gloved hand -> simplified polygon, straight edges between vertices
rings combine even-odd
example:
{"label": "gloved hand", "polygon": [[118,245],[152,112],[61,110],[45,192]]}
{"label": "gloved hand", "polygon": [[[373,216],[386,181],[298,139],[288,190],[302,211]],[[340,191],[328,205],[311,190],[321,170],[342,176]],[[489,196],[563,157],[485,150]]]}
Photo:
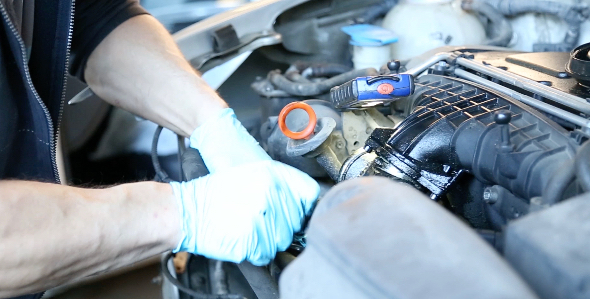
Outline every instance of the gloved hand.
{"label": "gloved hand", "polygon": [[183,238],[175,251],[186,251],[215,259],[236,262],[247,260],[256,265],[268,264],[274,257],[277,251],[284,251],[292,243],[293,233],[300,230],[305,216],[309,214],[319,194],[319,185],[312,178],[298,170],[279,162],[267,160],[245,164],[217,171],[209,175],[187,182],[175,182],[171,183],[183,216]]}
{"label": "gloved hand", "polygon": [[214,173],[220,170],[239,165],[260,161],[268,161],[272,160],[264,150],[260,147],[258,143],[247,131],[237,119],[234,112],[231,108],[225,108],[218,114],[197,128],[190,137],[190,147],[198,149],[210,173]]}

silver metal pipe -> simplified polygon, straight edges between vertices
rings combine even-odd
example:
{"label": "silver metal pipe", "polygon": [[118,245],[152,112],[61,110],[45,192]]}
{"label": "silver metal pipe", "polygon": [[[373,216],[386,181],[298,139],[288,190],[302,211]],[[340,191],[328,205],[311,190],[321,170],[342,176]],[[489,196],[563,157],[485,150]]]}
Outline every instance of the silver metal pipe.
{"label": "silver metal pipe", "polygon": [[450,59],[452,55],[452,53],[446,52],[442,52],[444,53],[439,53],[433,56],[427,60],[415,67],[403,73],[407,74],[411,74],[414,77],[416,77],[430,67],[441,61],[444,61]]}
{"label": "silver metal pipe", "polygon": [[476,71],[512,85],[542,96],[588,115],[590,115],[590,104],[584,99],[558,90],[542,84],[533,80],[505,71],[495,67],[486,65],[480,62],[463,58],[456,58],[456,64]]}
{"label": "silver metal pipe", "polygon": [[528,96],[524,95],[506,87],[483,78],[461,69],[456,69],[454,72],[458,77],[469,80],[484,86],[491,88],[507,95],[523,103],[555,116],[572,123],[581,127],[586,131],[590,130],[590,120],[584,118],[575,114],[566,111]]}

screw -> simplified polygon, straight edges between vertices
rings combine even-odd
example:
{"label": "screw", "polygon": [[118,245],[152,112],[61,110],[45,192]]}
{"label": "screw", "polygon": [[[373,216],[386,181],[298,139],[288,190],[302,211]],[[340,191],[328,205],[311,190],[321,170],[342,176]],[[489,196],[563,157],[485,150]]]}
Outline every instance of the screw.
{"label": "screw", "polygon": [[339,141],[336,143],[336,147],[339,149],[342,149],[344,146],[343,142]]}
{"label": "screw", "polygon": [[498,193],[491,188],[487,187],[489,188],[485,188],[483,195],[483,198],[485,202],[489,204],[493,204],[497,202],[498,198]]}

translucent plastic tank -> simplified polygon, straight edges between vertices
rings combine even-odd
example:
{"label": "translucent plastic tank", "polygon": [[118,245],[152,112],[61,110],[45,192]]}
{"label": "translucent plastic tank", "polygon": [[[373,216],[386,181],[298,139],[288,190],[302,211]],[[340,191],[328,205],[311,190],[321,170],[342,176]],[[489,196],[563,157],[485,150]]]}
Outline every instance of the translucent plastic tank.
{"label": "translucent plastic tank", "polygon": [[[568,29],[567,25],[558,17],[551,15],[543,14],[527,13],[508,18],[514,30],[514,36],[508,47],[522,51],[532,51],[534,43],[558,43],[562,41]],[[581,25],[579,45],[590,42],[590,22],[587,21]],[[556,2],[570,4],[577,3],[579,0],[550,0]],[[585,0],[580,3],[585,3],[590,5],[590,0]]]}
{"label": "translucent plastic tank", "polygon": [[386,16],[383,22],[382,27],[396,32],[399,38],[398,42],[392,45],[392,58],[403,60],[419,55],[429,50],[446,45],[474,45],[481,44],[486,38],[484,27],[476,16],[461,9],[461,0],[401,0]]}

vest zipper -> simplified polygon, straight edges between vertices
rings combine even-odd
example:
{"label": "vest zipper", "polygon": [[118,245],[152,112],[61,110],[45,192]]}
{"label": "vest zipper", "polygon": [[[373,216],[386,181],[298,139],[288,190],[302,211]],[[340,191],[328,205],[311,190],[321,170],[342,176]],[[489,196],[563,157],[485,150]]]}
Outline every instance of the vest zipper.
{"label": "vest zipper", "polygon": [[14,36],[19,44],[21,51],[21,56],[24,68],[25,75],[28,86],[29,87],[38,103],[42,108],[44,112],[47,123],[48,121],[49,133],[50,148],[51,156],[51,161],[53,168],[54,176],[57,183],[60,182],[56,159],[56,140],[54,137],[54,128],[52,120],[48,110],[38,94],[32,82],[28,68],[26,48],[22,39],[16,28],[12,22],[2,2],[0,0],[0,12],[4,20],[8,25]]}
{"label": "vest zipper", "polygon": [[[11,31],[19,44],[21,50],[21,54],[26,80],[29,87],[38,103],[41,107],[44,113],[49,129],[51,161],[54,177],[57,183],[60,183],[60,178],[56,160],[56,147],[58,135],[48,110],[38,94],[33,84],[28,68],[26,48],[24,42],[21,37],[16,28],[10,19],[6,10],[2,2],[0,2],[0,12],[3,18],[8,25]],[[72,0],[72,4],[70,10],[70,18],[69,23],[65,63],[65,69],[66,71],[69,64],[69,60],[71,45],[71,41],[73,33],[73,25],[75,4],[75,0]],[[64,72],[62,93],[60,107],[57,122],[58,128],[61,121],[66,93],[67,81],[67,71]]]}

